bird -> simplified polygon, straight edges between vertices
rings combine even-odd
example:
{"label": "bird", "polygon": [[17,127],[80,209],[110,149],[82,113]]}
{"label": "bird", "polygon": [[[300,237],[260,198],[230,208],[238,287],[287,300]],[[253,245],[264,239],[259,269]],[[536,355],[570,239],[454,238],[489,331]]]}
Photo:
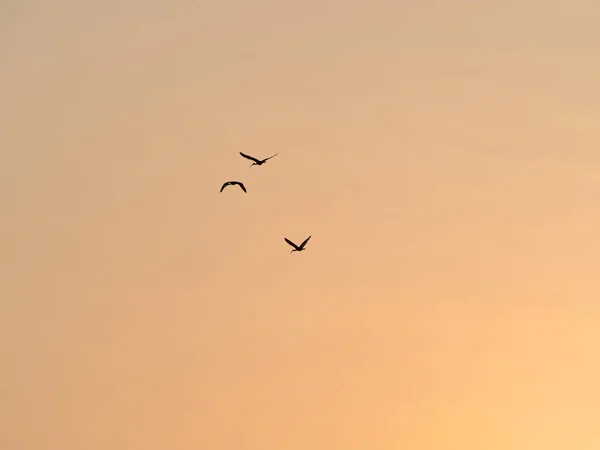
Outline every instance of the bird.
{"label": "bird", "polygon": [[239,185],[242,190],[246,193],[247,193],[247,191],[243,183],[242,183],[238,181],[226,181],[222,186],[220,190],[221,193],[224,189],[226,187],[229,185]]}
{"label": "bird", "polygon": [[241,156],[252,161],[254,161],[253,162],[250,167],[257,165],[259,166],[265,163],[270,159],[278,155],[278,153],[275,154],[265,159],[261,160],[245,154],[241,152],[239,152]]}
{"label": "bird", "polygon": [[306,249],[304,248],[308,241],[310,240],[311,236],[310,236],[304,240],[300,246],[298,246],[288,239],[284,237],[285,242],[286,242],[294,248],[290,253],[294,252],[295,251],[302,251]]}

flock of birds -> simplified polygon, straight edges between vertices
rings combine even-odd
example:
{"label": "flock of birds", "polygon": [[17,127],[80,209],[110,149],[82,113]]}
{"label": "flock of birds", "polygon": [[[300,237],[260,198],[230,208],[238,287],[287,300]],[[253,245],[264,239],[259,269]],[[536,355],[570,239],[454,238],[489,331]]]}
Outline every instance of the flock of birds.
{"label": "flock of birds", "polygon": [[[241,156],[249,160],[253,161],[250,167],[255,165],[260,166],[266,163],[270,159],[278,155],[277,153],[267,158],[260,160],[244,153],[240,152]],[[284,237],[284,241],[292,247],[294,248],[290,253],[297,251],[299,252],[305,250],[306,243],[310,240],[311,236],[309,236],[299,245],[297,245],[289,239]],[[224,182],[220,190],[221,193],[227,186],[231,186],[238,185],[242,189],[244,193],[247,193],[247,189],[243,183],[239,181],[230,181]]]}

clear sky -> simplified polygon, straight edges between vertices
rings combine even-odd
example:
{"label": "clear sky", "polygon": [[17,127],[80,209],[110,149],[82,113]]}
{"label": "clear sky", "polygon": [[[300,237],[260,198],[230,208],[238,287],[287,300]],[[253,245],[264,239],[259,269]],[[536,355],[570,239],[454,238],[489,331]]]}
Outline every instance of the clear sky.
{"label": "clear sky", "polygon": [[[0,448],[7,450],[599,450],[600,441],[600,4],[597,0],[381,1],[335,0],[308,1],[3,0],[0,21]],[[250,168],[238,151],[261,157],[280,154],[263,166]],[[284,236],[298,242],[312,234],[305,252],[290,254]],[[232,178],[246,183],[247,195],[234,186],[219,194],[220,184]]]}

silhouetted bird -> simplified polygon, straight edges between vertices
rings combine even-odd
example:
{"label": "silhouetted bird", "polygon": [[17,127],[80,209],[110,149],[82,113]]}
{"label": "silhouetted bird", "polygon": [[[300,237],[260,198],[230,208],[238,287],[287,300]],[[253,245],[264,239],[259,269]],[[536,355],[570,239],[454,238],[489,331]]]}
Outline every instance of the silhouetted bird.
{"label": "silhouetted bird", "polygon": [[242,190],[246,193],[247,191],[243,183],[236,181],[228,181],[223,184],[220,190],[221,193],[224,189],[226,187],[229,185],[239,185]]}
{"label": "silhouetted bird", "polygon": [[291,253],[295,251],[301,251],[305,250],[305,246],[311,237],[310,235],[306,240],[304,240],[300,246],[298,246],[288,239],[284,237],[284,240],[290,245],[295,248],[289,253]]}
{"label": "silhouetted bird", "polygon": [[262,160],[257,159],[253,157],[240,152],[240,155],[249,160],[254,161],[252,165],[249,167],[252,167],[254,165],[259,165],[259,166],[265,163],[270,159],[278,155],[278,153],[267,158]]}

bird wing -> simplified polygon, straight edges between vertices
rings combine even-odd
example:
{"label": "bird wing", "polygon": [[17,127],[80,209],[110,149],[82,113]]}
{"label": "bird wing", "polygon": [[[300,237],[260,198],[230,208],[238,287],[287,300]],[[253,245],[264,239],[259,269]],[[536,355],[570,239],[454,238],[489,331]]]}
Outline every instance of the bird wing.
{"label": "bird wing", "polygon": [[261,162],[257,159],[251,156],[245,154],[241,152],[239,152],[241,156],[245,158],[253,161],[257,163]]}
{"label": "bird wing", "polygon": [[222,186],[220,190],[221,193],[227,185],[228,186],[231,183],[229,182],[225,182]]}
{"label": "bird wing", "polygon": [[268,160],[278,155],[278,154],[279,153],[275,154],[263,160],[263,162]]}
{"label": "bird wing", "polygon": [[308,238],[304,240],[300,246],[300,248],[303,248],[310,239],[311,237],[310,235]]}
{"label": "bird wing", "polygon": [[243,183],[239,182],[236,182],[236,185],[237,183],[246,194],[247,192],[247,191]]}
{"label": "bird wing", "polygon": [[288,239],[284,237],[284,240],[290,245],[296,249],[298,249],[298,246]]}

